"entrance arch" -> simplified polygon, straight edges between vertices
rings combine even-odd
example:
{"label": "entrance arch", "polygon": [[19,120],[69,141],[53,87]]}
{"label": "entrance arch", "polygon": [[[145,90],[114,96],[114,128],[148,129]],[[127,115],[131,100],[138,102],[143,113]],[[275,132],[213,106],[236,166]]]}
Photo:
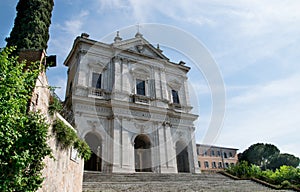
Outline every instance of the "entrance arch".
{"label": "entrance arch", "polygon": [[143,134],[141,134],[136,137],[134,141],[134,146],[135,164],[135,171],[138,172],[152,172],[151,152],[151,142],[148,136]]}
{"label": "entrance arch", "polygon": [[188,151],[187,147],[182,141],[178,141],[176,144],[176,152],[177,156],[176,157],[177,163],[177,167],[178,173],[183,172],[190,172],[189,168],[189,164]]}
{"label": "entrance arch", "polygon": [[102,160],[101,156],[102,152],[102,141],[101,137],[93,133],[90,132],[86,134],[85,139],[85,140],[89,146],[92,152],[92,154],[89,160],[87,160],[84,164],[84,170],[98,171],[102,171]]}

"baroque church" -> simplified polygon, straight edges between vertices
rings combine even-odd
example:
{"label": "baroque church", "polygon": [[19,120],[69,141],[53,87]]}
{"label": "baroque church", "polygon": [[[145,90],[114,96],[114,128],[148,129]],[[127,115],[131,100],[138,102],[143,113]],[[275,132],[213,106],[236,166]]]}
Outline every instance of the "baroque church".
{"label": "baroque church", "polygon": [[68,68],[68,75],[65,104],[73,115],[73,123],[78,132],[79,136],[87,142],[93,153],[92,158],[85,163],[84,170],[99,171],[105,173],[127,173],[142,172],[165,173],[177,173],[181,172],[198,173],[199,169],[196,150],[194,121],[199,117],[191,112],[192,107],[189,100],[187,72],[191,69],[183,62],[175,63],[170,61],[159,47],[155,47],[146,40],[141,33],[137,33],[134,38],[123,40],[118,33],[111,44],[104,43],[89,39],[89,35],[84,33],[75,39],[73,46],[64,63]]}

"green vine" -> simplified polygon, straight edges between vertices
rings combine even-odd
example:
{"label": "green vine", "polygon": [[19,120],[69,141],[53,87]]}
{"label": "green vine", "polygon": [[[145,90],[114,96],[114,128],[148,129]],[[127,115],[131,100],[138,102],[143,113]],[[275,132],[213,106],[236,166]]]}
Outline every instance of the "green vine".
{"label": "green vine", "polygon": [[5,48],[0,51],[0,171],[0,191],[35,191],[40,188],[43,181],[42,171],[44,167],[43,159],[47,156],[51,155],[51,150],[47,143],[49,126],[42,115],[38,112],[29,112],[28,104],[35,86],[36,80],[40,72],[39,62],[26,65],[26,61],[19,63],[18,58],[10,55],[16,48]]}
{"label": "green vine", "polygon": [[54,96],[52,96],[49,101],[49,105],[48,110],[49,114],[52,115],[56,112],[60,112],[63,108],[63,107],[60,101]]}
{"label": "green vine", "polygon": [[78,152],[79,156],[84,159],[87,160],[89,159],[91,155],[91,151],[89,147],[86,142],[80,139],[77,135],[75,131],[65,124],[62,120],[58,119],[56,119],[53,124],[53,133],[55,133],[56,137],[56,138],[63,149],[67,149],[73,146]]}

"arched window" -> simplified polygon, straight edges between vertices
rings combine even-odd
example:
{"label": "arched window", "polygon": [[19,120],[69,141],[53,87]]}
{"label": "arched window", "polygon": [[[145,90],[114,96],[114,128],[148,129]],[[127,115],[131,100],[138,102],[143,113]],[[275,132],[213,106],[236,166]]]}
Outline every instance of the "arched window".
{"label": "arched window", "polygon": [[216,162],[212,162],[212,168],[216,168]]}
{"label": "arched window", "polygon": [[222,162],[218,162],[218,168],[222,168]]}
{"label": "arched window", "polygon": [[204,167],[207,168],[209,168],[209,162],[207,161],[204,162]]}

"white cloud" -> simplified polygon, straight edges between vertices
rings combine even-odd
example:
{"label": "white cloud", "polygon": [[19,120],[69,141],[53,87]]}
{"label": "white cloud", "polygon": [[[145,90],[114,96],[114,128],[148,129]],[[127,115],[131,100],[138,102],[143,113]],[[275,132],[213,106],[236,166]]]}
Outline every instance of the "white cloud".
{"label": "white cloud", "polygon": [[282,101],[286,101],[296,97],[300,94],[300,89],[299,85],[300,79],[300,74],[295,74],[295,75],[285,78],[286,79],[275,80],[264,85],[259,85],[247,88],[247,91],[240,93],[242,94],[235,97],[234,97],[229,100],[229,104],[234,106],[244,104],[248,104],[255,103],[259,102],[262,103],[266,101],[270,101],[270,99],[275,100],[279,99]]}
{"label": "white cloud", "polygon": [[61,28],[68,33],[69,34],[70,34],[74,36],[80,33],[81,29],[82,29],[83,21],[78,19],[74,19],[76,20],[69,20],[64,23],[64,27]]}
{"label": "white cloud", "polygon": [[242,149],[249,147],[249,145],[258,142],[264,142],[277,144],[281,148],[283,152],[289,152],[294,154],[300,156],[299,150],[300,144],[298,137],[300,121],[299,117],[300,111],[300,105],[299,101],[300,97],[300,89],[299,85],[300,78],[300,74],[296,74],[294,75],[283,79],[270,82],[268,84],[249,87],[247,91],[244,91],[233,97],[228,100],[227,105],[228,106],[223,130],[218,142],[225,144],[235,143],[239,143]]}
{"label": "white cloud", "polygon": [[113,9],[119,9],[127,7],[127,3],[126,0],[97,0],[98,5],[100,5],[100,9],[102,10]]}
{"label": "white cloud", "polygon": [[219,56],[220,61],[227,59],[232,61],[223,67],[225,75],[231,75],[242,70],[246,67],[253,65],[258,61],[267,58],[277,57],[281,52],[292,48],[298,50],[300,37],[298,34],[300,33],[300,13],[298,9],[300,6],[300,2],[296,1],[266,0],[249,0],[241,1],[237,0],[231,1],[218,1],[214,0],[210,1],[177,1],[173,0],[169,1],[161,1],[155,2],[148,0],[143,1],[133,0],[128,0],[132,11],[132,15],[138,22],[149,22],[166,21],[181,25],[189,24],[190,28],[201,35],[203,33],[202,29],[212,29],[215,40],[213,47],[221,47],[212,53]]}

